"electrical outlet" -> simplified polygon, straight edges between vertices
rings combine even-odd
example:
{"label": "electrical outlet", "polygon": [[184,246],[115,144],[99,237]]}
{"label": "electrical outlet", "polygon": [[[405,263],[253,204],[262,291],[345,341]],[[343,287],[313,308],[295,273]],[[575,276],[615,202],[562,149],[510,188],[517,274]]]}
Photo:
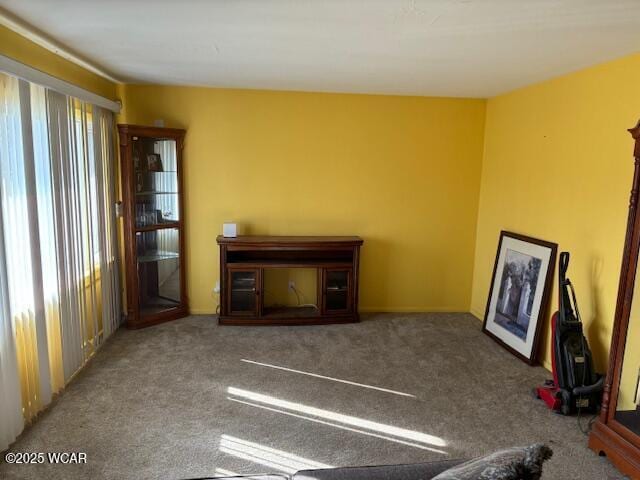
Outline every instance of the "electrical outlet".
{"label": "electrical outlet", "polygon": [[295,282],[293,280],[289,280],[288,285],[288,289],[293,291],[294,289],[295,291]]}
{"label": "electrical outlet", "polygon": [[218,281],[216,281],[213,291],[214,294],[219,294],[220,292],[220,282]]}

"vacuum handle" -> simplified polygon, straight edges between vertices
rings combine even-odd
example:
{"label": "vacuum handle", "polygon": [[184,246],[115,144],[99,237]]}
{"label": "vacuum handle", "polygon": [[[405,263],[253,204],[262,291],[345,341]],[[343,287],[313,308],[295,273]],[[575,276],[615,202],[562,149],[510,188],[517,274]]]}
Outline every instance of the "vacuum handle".
{"label": "vacuum handle", "polygon": [[561,283],[562,282],[566,280],[566,274],[568,267],[570,256],[569,252],[562,252],[560,253],[559,262],[559,269]]}
{"label": "vacuum handle", "polygon": [[[558,278],[559,286],[559,323],[562,325],[566,325],[566,323],[575,320],[571,303],[571,299],[569,289],[572,289],[571,282],[567,279],[566,274],[568,267],[570,256],[569,252],[561,252],[559,258],[559,266],[558,264],[559,274]],[[575,304],[575,294],[574,296],[574,306]]]}

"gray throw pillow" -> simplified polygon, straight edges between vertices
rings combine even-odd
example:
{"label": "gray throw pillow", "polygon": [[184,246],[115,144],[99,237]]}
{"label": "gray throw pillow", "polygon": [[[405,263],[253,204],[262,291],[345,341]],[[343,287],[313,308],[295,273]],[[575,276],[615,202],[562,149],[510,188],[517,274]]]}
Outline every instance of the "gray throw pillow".
{"label": "gray throw pillow", "polygon": [[447,470],[436,476],[431,480],[537,480],[541,478],[543,462],[552,456],[552,450],[544,444],[535,444],[528,447],[516,447],[498,451],[489,455],[471,460]]}

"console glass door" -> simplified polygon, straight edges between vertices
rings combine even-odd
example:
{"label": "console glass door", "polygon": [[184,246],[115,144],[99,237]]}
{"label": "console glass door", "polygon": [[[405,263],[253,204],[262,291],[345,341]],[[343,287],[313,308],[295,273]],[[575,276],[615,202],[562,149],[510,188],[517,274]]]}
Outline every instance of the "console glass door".
{"label": "console glass door", "polygon": [[236,270],[234,269],[229,271],[229,296],[230,294],[229,304],[230,314],[239,314],[252,315],[257,314],[258,310],[259,288],[259,275],[257,269],[245,270]]}
{"label": "console glass door", "polygon": [[326,269],[324,273],[324,309],[326,313],[341,313],[350,311],[350,297],[351,269]]}

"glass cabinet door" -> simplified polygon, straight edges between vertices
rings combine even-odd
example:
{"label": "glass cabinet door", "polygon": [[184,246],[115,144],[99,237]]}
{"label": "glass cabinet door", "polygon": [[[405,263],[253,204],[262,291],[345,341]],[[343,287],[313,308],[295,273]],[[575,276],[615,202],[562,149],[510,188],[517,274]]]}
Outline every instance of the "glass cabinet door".
{"label": "glass cabinet door", "polygon": [[172,139],[163,139],[138,136],[132,138],[133,180],[135,184],[134,201],[134,208],[136,235],[136,259],[138,279],[138,298],[140,315],[154,314],[179,306],[182,300],[180,270],[180,232],[178,228],[179,216],[179,206],[178,177],[176,141]]}
{"label": "glass cabinet door", "polygon": [[137,272],[138,276],[138,301],[141,314],[157,313],[161,311],[179,306],[182,298],[181,293],[179,233],[178,228],[168,228],[136,233]]}
{"label": "glass cabinet door", "polygon": [[140,228],[171,225],[179,222],[179,202],[177,168],[177,158],[176,141],[172,139],[160,139],[144,137],[133,137],[133,145],[132,154],[134,166],[133,178],[135,190],[135,228]]}
{"label": "glass cabinet door", "polygon": [[231,314],[257,315],[259,302],[259,276],[257,268],[248,270],[229,270],[229,309]]}
{"label": "glass cabinet door", "polygon": [[614,416],[615,420],[640,437],[640,394],[639,390],[640,378],[640,298],[640,278],[636,272],[633,296],[630,312],[623,358],[615,412]]}
{"label": "glass cabinet door", "polygon": [[325,313],[341,313],[350,311],[350,297],[351,269],[324,269],[323,293],[324,299],[323,303]]}

